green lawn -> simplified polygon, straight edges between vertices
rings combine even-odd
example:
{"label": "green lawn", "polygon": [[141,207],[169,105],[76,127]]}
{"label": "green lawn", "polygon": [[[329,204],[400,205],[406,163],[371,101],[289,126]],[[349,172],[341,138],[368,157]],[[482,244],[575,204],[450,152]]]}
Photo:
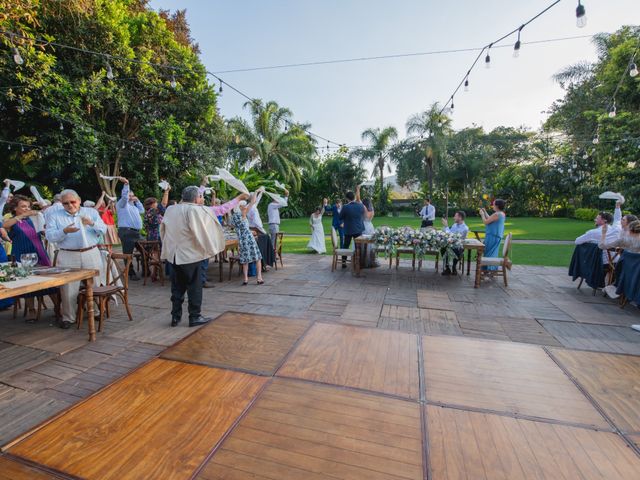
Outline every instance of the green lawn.
{"label": "green lawn", "polygon": [[[562,218],[507,217],[505,228],[505,234],[512,232],[515,239],[542,240],[573,240],[587,230],[593,227],[593,223],[579,220]],[[421,225],[418,217],[408,215],[397,217],[374,217],[374,226],[386,225],[396,227],[407,225],[417,228]],[[294,219],[282,219],[280,230],[286,233],[297,234],[310,234],[310,228],[308,218],[298,218]],[[471,230],[483,230],[484,226],[478,217],[468,218],[467,224]],[[325,234],[330,235],[331,217],[326,215],[323,221]],[[440,228],[439,218],[435,226]]]}
{"label": "green lawn", "polygon": [[[544,245],[514,244],[512,247],[512,257],[514,264],[525,265],[559,266],[568,268],[574,247],[573,245]],[[296,253],[311,254],[312,252],[305,247],[309,241],[310,237],[287,237],[286,234],[284,238],[283,253]],[[331,255],[331,243],[328,238],[326,242],[327,253]]]}

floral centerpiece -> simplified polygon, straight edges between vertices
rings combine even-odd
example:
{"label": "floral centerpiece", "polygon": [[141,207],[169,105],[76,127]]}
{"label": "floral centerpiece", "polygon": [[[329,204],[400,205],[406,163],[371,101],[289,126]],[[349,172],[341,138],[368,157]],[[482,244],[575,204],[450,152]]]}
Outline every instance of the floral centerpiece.
{"label": "floral centerpiece", "polygon": [[458,234],[433,229],[423,230],[416,230],[409,227],[403,227],[395,229],[388,227],[379,227],[373,235],[373,239],[376,245],[382,248],[385,253],[395,255],[399,248],[413,248],[418,258],[423,259],[426,254],[437,252],[443,254],[455,255],[455,250],[463,249],[463,244],[462,237]]}
{"label": "floral centerpiece", "polygon": [[386,255],[392,251],[394,247],[394,242],[393,237],[395,230],[390,227],[383,226],[376,229],[373,235],[373,241],[377,247],[382,247]]}
{"label": "floral centerpiece", "polygon": [[24,278],[28,276],[27,271],[23,268],[19,266],[11,266],[11,264],[0,265],[0,282],[5,282],[17,280],[19,278]]}

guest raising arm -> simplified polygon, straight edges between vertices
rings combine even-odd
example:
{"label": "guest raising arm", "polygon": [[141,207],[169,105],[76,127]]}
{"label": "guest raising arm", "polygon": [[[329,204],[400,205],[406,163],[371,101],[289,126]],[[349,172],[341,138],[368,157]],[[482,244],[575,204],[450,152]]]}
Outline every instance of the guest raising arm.
{"label": "guest raising arm", "polygon": [[248,285],[248,267],[249,263],[256,262],[257,283],[260,285],[264,283],[262,276],[262,255],[247,221],[247,213],[255,204],[257,196],[253,195],[250,202],[242,201],[238,207],[234,208],[231,219],[231,223],[235,228],[238,238],[240,263],[242,267],[244,279],[243,285]]}
{"label": "guest raising arm", "polygon": [[[485,230],[485,248],[483,256],[488,257],[499,257],[499,247],[503,236],[506,216],[505,211],[506,202],[501,199],[495,199],[492,204],[493,212],[490,216],[483,207],[479,211],[481,218],[486,227]],[[484,267],[482,269],[493,270],[498,268],[494,266]]]}
{"label": "guest raising arm", "polygon": [[[117,177],[124,184],[121,192],[121,196],[116,205],[117,212],[118,234],[122,242],[122,250],[124,254],[132,254],[137,242],[141,239],[140,232],[142,225],[141,214],[145,213],[143,206],[137,197],[130,189],[129,181],[123,177]],[[129,275],[132,280],[140,280],[132,268]]]}
{"label": "guest raising arm", "polygon": [[284,203],[280,203],[275,201],[270,202],[267,208],[269,231],[273,245],[276,245],[276,236],[279,231],[280,221],[280,216],[279,209],[288,205],[289,190],[284,190],[285,197],[284,198]]}
{"label": "guest raising arm", "polygon": [[[602,231],[604,226],[607,225],[607,228],[605,232],[605,243],[608,244],[615,242],[620,236],[620,229],[612,225],[613,221],[613,217],[610,213],[602,211],[598,214],[594,220],[596,228],[589,230],[584,234],[575,239],[575,245],[580,245],[586,243],[600,244],[602,237]],[[608,264],[608,256],[606,251],[602,251],[602,263],[606,265]]]}
{"label": "guest raising arm", "polygon": [[0,220],[2,217],[4,208],[9,198],[10,194],[10,180],[5,178],[4,182],[4,186],[1,193],[0,194]]}

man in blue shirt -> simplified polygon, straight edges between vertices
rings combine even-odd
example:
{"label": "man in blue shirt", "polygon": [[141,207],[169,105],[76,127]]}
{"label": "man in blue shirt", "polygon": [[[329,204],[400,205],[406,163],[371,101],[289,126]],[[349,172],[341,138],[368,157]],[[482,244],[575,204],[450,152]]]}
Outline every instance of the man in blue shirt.
{"label": "man in blue shirt", "polygon": [[[465,222],[466,214],[464,211],[457,211],[454,215],[454,224],[450,227],[448,226],[448,222],[446,218],[442,218],[443,228],[444,232],[460,234],[463,240],[468,236],[469,229]],[[456,257],[453,260],[453,265],[452,270],[449,266],[449,258],[446,254],[444,258],[444,269],[442,275],[457,275],[457,264],[461,259],[464,252],[464,248],[455,250]]]}
{"label": "man in blue shirt", "polygon": [[[129,181],[123,177],[117,177],[124,184],[121,192],[121,196],[116,205],[118,229],[118,234],[122,243],[122,250],[124,254],[133,254],[136,243],[141,239],[140,235],[140,231],[142,227],[142,221],[141,216],[144,212],[144,207],[134,193],[130,191]],[[135,280],[140,280],[133,269],[131,269],[129,275],[130,279]]]}
{"label": "man in blue shirt", "polygon": [[[79,195],[74,190],[64,190],[61,194],[61,203],[63,208],[52,211],[47,218],[45,234],[48,240],[56,244],[58,249],[57,266],[76,268],[102,270],[103,266],[100,252],[97,247],[100,240],[100,236],[106,234],[106,226],[95,209],[82,207]],[[61,287],[61,295],[62,319],[59,323],[60,328],[68,329],[75,320],[75,315],[80,282],[72,282]],[[99,285],[99,275],[94,278],[95,285]]]}
{"label": "man in blue shirt", "polygon": [[335,229],[339,236],[340,241],[339,246],[340,248],[344,248],[344,224],[340,219],[340,215],[342,208],[342,199],[336,199],[335,205],[329,206],[328,204],[328,200],[326,197],[323,201],[324,207],[325,212],[329,211],[332,212],[332,227]]}

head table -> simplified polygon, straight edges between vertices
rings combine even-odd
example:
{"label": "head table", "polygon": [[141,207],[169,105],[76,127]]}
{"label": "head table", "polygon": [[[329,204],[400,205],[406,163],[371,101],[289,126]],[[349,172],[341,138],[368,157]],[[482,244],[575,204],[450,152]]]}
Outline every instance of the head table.
{"label": "head table", "polygon": [[[72,269],[70,268],[58,269],[42,269],[43,275],[33,275],[13,281],[0,283],[0,300],[11,298],[38,291],[62,286],[72,282],[86,280],[86,292],[88,308],[89,341],[95,341],[96,337],[94,317],[93,296],[94,276],[98,275],[99,271],[88,269]],[[61,270],[65,270],[61,273],[54,273]]]}
{"label": "head table", "polygon": [[[479,239],[468,239],[463,240],[464,250],[468,252],[467,259],[467,274],[469,276],[471,260],[471,251],[477,251],[476,262],[476,267],[474,288],[479,288],[481,280],[481,258],[483,254],[485,246]],[[366,250],[370,244],[374,244],[375,241],[372,235],[362,235],[354,239],[356,247],[355,250],[355,258],[353,263],[353,267],[356,277],[360,275],[360,255],[366,255]],[[464,260],[462,263],[464,269]],[[364,248],[364,252],[360,251]]]}

